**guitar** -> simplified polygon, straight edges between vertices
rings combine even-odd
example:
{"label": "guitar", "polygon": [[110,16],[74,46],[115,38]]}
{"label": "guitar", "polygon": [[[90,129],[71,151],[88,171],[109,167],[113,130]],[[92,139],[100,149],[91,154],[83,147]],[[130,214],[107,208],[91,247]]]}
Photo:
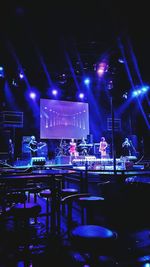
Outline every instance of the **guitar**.
{"label": "guitar", "polygon": [[34,149],[27,145],[26,147],[30,149],[31,151],[35,152],[41,149],[46,146],[46,144],[45,142],[42,146],[38,146],[40,145],[38,144],[36,149]]}

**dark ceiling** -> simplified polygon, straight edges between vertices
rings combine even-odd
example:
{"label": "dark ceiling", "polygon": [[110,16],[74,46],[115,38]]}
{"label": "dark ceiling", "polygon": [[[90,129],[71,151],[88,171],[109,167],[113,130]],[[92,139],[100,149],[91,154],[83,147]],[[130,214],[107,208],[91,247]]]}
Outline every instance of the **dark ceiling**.
{"label": "dark ceiling", "polygon": [[[108,54],[110,59],[114,65],[120,56],[120,50],[118,46],[118,39],[127,50],[130,44],[135,54],[142,77],[147,83],[149,78],[149,73],[147,69],[149,65],[150,53],[149,51],[150,39],[148,28],[149,22],[148,9],[143,0],[142,4],[131,1],[116,1],[110,0],[100,1],[77,1],[72,3],[72,1],[36,1],[32,0],[16,1],[6,1],[0,11],[1,31],[0,54],[0,64],[3,64],[7,70],[8,76],[13,74],[20,65],[25,71],[30,83],[40,82],[39,79],[46,79],[43,66],[46,67],[52,79],[64,72],[69,73],[72,65],[76,69],[78,62],[86,70],[91,70],[91,66],[97,62],[104,55]],[[127,60],[131,61],[131,55],[127,53]]]}
{"label": "dark ceiling", "polygon": [[[121,49],[124,50],[129,70],[134,84],[138,84],[141,80],[145,83],[150,83],[149,67],[150,57],[150,41],[149,18],[149,12],[148,1],[120,0],[65,1],[31,0],[10,1],[6,0],[0,8],[0,65],[4,65],[8,80],[12,80],[16,74],[18,68],[23,68],[30,85],[34,86],[43,91],[50,87],[51,83],[59,78],[63,72],[70,78],[75,73],[76,77],[93,71],[93,66],[105,56],[109,58],[111,72],[115,73],[115,77],[119,91],[121,94],[125,91],[130,90],[131,86],[124,63],[119,65],[118,59],[122,57]],[[70,81],[67,85],[61,83],[61,87],[67,89],[66,94],[72,94],[71,88],[75,90]],[[20,96],[20,91],[16,90],[16,94],[28,109],[24,97]],[[103,105],[108,102],[103,101]]]}

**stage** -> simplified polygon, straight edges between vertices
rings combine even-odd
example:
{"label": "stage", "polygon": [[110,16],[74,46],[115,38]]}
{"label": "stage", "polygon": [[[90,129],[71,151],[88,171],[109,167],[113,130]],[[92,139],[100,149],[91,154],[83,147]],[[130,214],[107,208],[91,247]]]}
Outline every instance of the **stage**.
{"label": "stage", "polygon": [[[114,162],[113,158],[106,158],[104,159],[98,158],[94,156],[79,156],[75,157],[65,156],[58,156],[52,159],[47,159],[44,157],[34,157],[26,159],[21,159],[17,158],[13,165],[9,165],[6,161],[0,161],[0,164],[1,170],[6,169],[18,169],[22,170],[35,169],[46,169],[57,168],[82,170],[101,171],[109,171],[113,172],[114,170]],[[145,165],[139,162],[137,165],[137,158],[135,157],[119,157],[121,158],[116,158],[115,172],[116,171],[140,171],[144,171],[145,169]]]}

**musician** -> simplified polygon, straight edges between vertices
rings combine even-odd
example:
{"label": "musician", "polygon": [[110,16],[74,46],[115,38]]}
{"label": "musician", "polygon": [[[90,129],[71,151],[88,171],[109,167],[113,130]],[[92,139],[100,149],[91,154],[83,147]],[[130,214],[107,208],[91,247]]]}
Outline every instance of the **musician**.
{"label": "musician", "polygon": [[101,140],[99,146],[99,151],[101,155],[101,158],[106,158],[107,154],[106,148],[108,147],[108,143],[106,142],[105,137],[101,137]]}
{"label": "musician", "polygon": [[80,144],[79,143],[79,148],[80,146],[82,153],[81,151],[82,155],[88,155],[88,149],[86,141],[84,137],[83,137]]}
{"label": "musician", "polygon": [[9,139],[8,146],[8,164],[13,165],[14,161],[14,145],[12,139]]}
{"label": "musician", "polygon": [[31,136],[31,139],[28,146],[30,148],[31,152],[31,156],[33,157],[37,157],[38,143],[36,140],[35,136]]}
{"label": "musician", "polygon": [[131,150],[132,146],[131,148],[131,143],[129,139],[128,140],[127,136],[122,144],[122,156],[131,156]]}
{"label": "musician", "polygon": [[77,145],[73,137],[70,142],[70,146],[69,150],[70,156],[76,156],[77,154],[77,148],[76,150]]}

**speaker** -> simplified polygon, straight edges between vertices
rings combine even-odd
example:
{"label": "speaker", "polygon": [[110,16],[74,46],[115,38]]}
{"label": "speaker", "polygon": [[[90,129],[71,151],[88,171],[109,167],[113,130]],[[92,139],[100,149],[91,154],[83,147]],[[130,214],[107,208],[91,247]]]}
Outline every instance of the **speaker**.
{"label": "speaker", "polygon": [[31,139],[31,136],[23,136],[22,138],[22,142],[25,143],[29,143]]}
{"label": "speaker", "polygon": [[31,152],[31,151],[28,147],[28,145],[31,139],[31,136],[23,136],[22,141],[22,153],[25,154],[30,154]]}
{"label": "speaker", "polygon": [[34,166],[32,165],[41,166],[45,165],[46,161],[45,157],[32,157],[31,160],[31,165]]}

